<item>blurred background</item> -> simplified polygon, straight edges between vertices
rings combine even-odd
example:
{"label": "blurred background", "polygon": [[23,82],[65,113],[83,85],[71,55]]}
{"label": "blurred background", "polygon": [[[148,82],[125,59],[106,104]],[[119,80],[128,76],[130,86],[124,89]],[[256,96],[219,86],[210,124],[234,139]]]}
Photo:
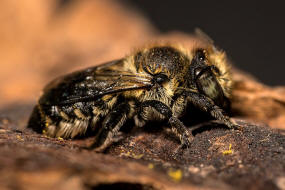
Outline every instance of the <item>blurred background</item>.
{"label": "blurred background", "polygon": [[132,48],[161,37],[168,40],[174,35],[175,41],[193,43],[193,36],[191,36],[195,28],[199,28],[211,37],[215,42],[217,46],[225,50],[236,67],[250,73],[263,83],[270,85],[285,85],[283,50],[285,39],[284,13],[282,3],[266,3],[258,1],[250,1],[246,3],[223,1],[156,1],[134,0],[83,0],[79,1],[73,0],[0,0],[0,105],[8,105],[16,102],[20,104],[27,103],[34,104],[40,95],[41,90],[47,82],[60,75],[122,57],[129,53]]}
{"label": "blurred background", "polygon": [[174,30],[183,31],[189,33],[193,32],[196,27],[199,27],[215,41],[216,45],[225,50],[236,66],[252,74],[261,81],[269,85],[285,85],[285,79],[284,75],[285,69],[284,51],[285,43],[285,26],[284,22],[285,18],[284,2],[280,1],[223,1],[168,1],[122,0],[122,2],[130,4],[142,12],[151,22],[156,27],[162,32],[166,32]]}

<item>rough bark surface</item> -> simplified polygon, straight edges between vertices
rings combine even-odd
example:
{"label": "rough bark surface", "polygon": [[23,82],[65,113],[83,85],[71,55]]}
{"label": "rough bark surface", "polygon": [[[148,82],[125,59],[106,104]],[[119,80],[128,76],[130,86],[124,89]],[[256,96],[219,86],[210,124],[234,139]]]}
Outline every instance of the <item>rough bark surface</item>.
{"label": "rough bark surface", "polygon": [[43,86],[51,79],[68,72],[121,57],[129,53],[131,49],[149,42],[164,40],[180,43],[190,47],[202,41],[194,36],[177,32],[166,34],[160,34],[142,17],[135,11],[114,1],[71,1],[65,5],[57,1],[33,0],[29,1],[3,0],[0,4],[0,43],[0,60],[1,64],[0,81],[0,189],[158,189],[285,189],[285,87],[270,87],[262,84],[246,73],[234,69],[233,77],[235,83],[232,100],[232,116],[243,127],[243,131],[231,131],[215,121],[206,121],[193,125],[185,121],[189,128],[193,128],[194,140],[189,148],[174,154],[179,142],[168,131],[166,126],[150,125],[144,128],[126,127],[123,132],[124,139],[113,145],[102,155],[85,149],[93,138],[70,140],[49,138],[26,129],[26,122]]}

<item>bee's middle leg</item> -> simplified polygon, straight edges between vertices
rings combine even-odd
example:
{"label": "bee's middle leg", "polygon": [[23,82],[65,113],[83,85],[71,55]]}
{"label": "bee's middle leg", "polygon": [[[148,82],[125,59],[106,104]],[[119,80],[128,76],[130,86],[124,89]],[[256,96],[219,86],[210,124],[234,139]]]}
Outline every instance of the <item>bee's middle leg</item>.
{"label": "bee's middle leg", "polygon": [[105,118],[102,124],[102,128],[100,129],[98,134],[96,135],[95,140],[91,146],[89,147],[92,149],[98,152],[102,152],[103,151],[113,142],[114,142],[115,137],[122,126],[123,126],[127,119],[127,117],[130,111],[130,105],[127,103],[122,103],[117,106],[112,110],[110,112]]}
{"label": "bee's middle leg", "polygon": [[146,107],[151,107],[164,116],[168,121],[171,127],[173,133],[180,139],[181,143],[181,147],[185,147],[183,146],[189,147],[194,137],[193,136],[191,132],[189,132],[185,125],[176,117],[173,114],[171,110],[168,106],[161,102],[156,100],[147,100],[141,104],[141,114],[143,114],[143,109]]}

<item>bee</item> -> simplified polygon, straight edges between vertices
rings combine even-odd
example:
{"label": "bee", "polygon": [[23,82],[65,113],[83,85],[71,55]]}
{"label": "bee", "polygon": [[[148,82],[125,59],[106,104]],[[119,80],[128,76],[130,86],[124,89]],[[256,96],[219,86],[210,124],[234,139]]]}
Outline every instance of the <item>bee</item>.
{"label": "bee", "polygon": [[189,147],[194,136],[180,120],[185,113],[187,107],[195,107],[207,113],[215,119],[220,121],[232,130],[238,126],[225,114],[224,109],[228,107],[231,94],[232,83],[230,67],[225,53],[211,44],[204,47],[194,47],[188,50],[179,45],[167,44],[162,44],[136,50],[133,54],[117,60],[66,75],[56,79],[46,86],[30,118],[28,126],[39,132],[43,132],[49,137],[73,138],[86,135],[90,131],[95,131],[95,139],[91,146],[96,151],[103,151],[115,140],[121,127],[129,120],[133,120],[136,127],[142,127],[150,121],[167,121],[172,131],[180,140],[182,147]]}

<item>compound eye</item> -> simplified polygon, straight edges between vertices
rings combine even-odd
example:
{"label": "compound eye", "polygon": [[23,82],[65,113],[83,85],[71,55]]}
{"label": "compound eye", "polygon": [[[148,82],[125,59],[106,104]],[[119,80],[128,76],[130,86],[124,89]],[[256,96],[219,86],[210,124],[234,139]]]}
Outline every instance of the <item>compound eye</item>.
{"label": "compound eye", "polygon": [[203,69],[200,67],[198,68],[196,68],[195,71],[195,77],[197,77]]}
{"label": "compound eye", "polygon": [[195,78],[196,80],[201,77],[204,76],[204,77],[207,76],[209,77],[212,73],[211,68],[211,66],[205,66],[203,67],[199,67],[194,70]]}

